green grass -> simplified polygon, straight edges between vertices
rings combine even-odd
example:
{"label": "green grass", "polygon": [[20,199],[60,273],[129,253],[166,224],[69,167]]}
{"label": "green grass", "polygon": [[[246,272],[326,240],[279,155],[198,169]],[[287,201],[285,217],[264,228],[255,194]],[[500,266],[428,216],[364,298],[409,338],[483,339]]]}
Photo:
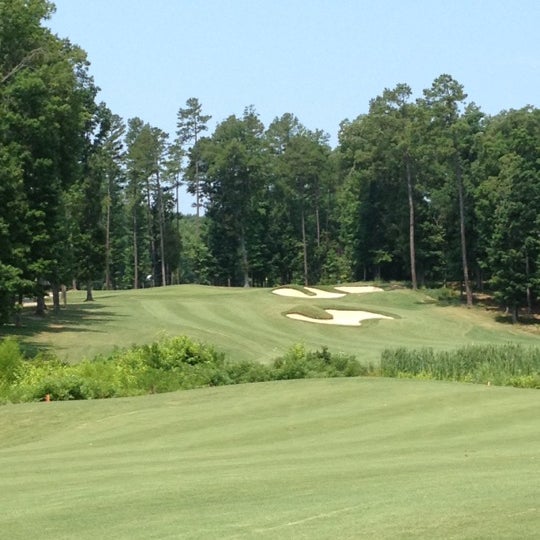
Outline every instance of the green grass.
{"label": "green grass", "polygon": [[[360,361],[378,362],[382,349],[398,347],[431,347],[437,350],[446,350],[469,344],[498,344],[510,342],[525,344],[538,344],[538,334],[531,325],[526,329],[496,322],[494,313],[481,308],[468,309],[458,306],[442,306],[435,304],[423,293],[404,289],[357,295],[348,295],[339,299],[292,298],[275,295],[268,289],[223,288],[189,285],[133,291],[95,291],[95,303],[84,303],[84,292],[68,292],[68,308],[58,315],[50,314],[43,320],[33,317],[29,309],[25,312],[23,329],[1,328],[2,335],[19,335],[29,351],[48,347],[63,360],[77,362],[83,357],[90,358],[99,353],[108,353],[115,348],[152,342],[164,334],[169,336],[186,335],[196,340],[211,344],[234,360],[252,360],[266,362],[284,354],[292,344],[301,342],[309,349],[319,349],[326,345],[332,352],[356,355]],[[393,316],[395,320],[368,321],[360,327],[340,327],[293,321],[283,314],[302,305],[319,313],[328,308],[357,309]]]}
{"label": "green grass", "polygon": [[538,538],[540,487],[537,481],[540,471],[540,394],[535,391],[440,382],[361,378],[357,379],[293,381],[205,389],[143,397],[99,401],[35,403],[0,407],[0,532],[11,540],[34,538],[51,539],[209,539],[446,538]]}
{"label": "green grass", "polygon": [[303,304],[299,304],[287,310],[287,312],[283,315],[292,314],[297,314],[302,315],[309,318],[319,320],[331,320],[332,316],[323,309],[315,305],[304,302]]}

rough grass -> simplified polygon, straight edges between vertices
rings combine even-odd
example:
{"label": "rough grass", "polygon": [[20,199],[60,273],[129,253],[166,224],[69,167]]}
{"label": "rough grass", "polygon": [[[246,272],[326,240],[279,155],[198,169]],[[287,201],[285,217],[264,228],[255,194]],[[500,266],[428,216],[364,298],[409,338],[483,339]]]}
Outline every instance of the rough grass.
{"label": "rough grass", "polygon": [[367,379],[278,382],[206,389],[155,396],[100,401],[35,403],[0,407],[0,530],[4,539],[81,539],[111,538],[136,540],[152,538],[215,539],[336,538],[536,538],[540,516],[539,503],[540,394],[535,391],[426,381]]}
{"label": "rough grass", "polygon": [[481,308],[466,309],[460,306],[443,306],[427,302],[425,293],[402,289],[358,295],[349,294],[339,299],[306,299],[304,303],[323,309],[363,310],[392,316],[395,320],[383,320],[357,327],[349,327],[300,323],[285,317],[284,313],[303,304],[302,299],[277,296],[267,289],[223,288],[189,285],[133,291],[95,291],[95,303],[84,303],[84,292],[68,292],[68,307],[56,315],[50,312],[43,320],[33,317],[28,307],[24,314],[22,328],[0,328],[1,335],[18,335],[29,352],[48,347],[63,360],[74,362],[100,354],[108,354],[116,347],[122,348],[154,341],[164,334],[169,336],[186,335],[196,340],[213,345],[233,360],[253,360],[267,363],[284,354],[293,343],[303,343],[312,350],[327,346],[330,351],[354,355],[362,362],[378,362],[383,349],[402,347],[413,348],[430,347],[436,350],[447,350],[466,345],[516,343],[535,345],[539,338],[526,327],[516,327],[495,322],[494,313]]}

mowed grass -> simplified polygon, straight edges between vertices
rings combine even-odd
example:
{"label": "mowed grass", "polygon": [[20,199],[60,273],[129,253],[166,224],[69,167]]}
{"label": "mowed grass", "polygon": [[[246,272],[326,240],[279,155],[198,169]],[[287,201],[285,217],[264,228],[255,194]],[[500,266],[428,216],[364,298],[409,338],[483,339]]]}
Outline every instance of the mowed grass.
{"label": "mowed grass", "polygon": [[[496,322],[494,313],[481,308],[467,309],[461,306],[439,306],[423,293],[403,289],[365,294],[349,294],[340,299],[292,298],[274,295],[269,289],[224,288],[190,285],[132,291],[96,291],[94,303],[84,303],[84,292],[68,292],[68,306],[57,315],[50,313],[43,320],[33,317],[29,307],[25,314],[23,328],[2,330],[3,335],[12,334],[21,336],[29,349],[49,348],[63,360],[74,362],[135,344],[149,343],[164,335],[170,336],[185,335],[212,345],[232,359],[267,362],[281,355],[294,343],[303,343],[309,350],[326,346],[333,352],[353,353],[360,361],[377,363],[383,348],[428,346],[437,349],[449,349],[469,344],[489,344],[513,342],[525,344],[538,344],[538,332]],[[289,319],[283,315],[301,304],[318,309],[365,310],[392,316],[394,320],[366,320],[360,327],[326,326]]]}
{"label": "mowed grass", "polygon": [[60,402],[7,405],[0,408],[0,528],[2,539],[83,539],[238,539],[477,538],[537,538],[540,525],[540,394],[533,390],[421,381],[361,378],[356,379],[292,381],[212,388],[135,398],[82,402]]}

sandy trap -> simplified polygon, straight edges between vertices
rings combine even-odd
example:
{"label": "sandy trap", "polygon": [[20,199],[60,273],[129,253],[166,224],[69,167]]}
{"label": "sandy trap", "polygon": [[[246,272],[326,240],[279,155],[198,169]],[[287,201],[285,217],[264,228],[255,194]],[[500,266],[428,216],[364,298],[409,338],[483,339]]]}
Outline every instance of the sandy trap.
{"label": "sandy trap", "polygon": [[327,309],[326,312],[332,316],[332,319],[315,319],[299,314],[287,314],[287,317],[296,320],[320,324],[348,326],[361,326],[362,321],[370,319],[393,319],[393,317],[386,316],[374,313],[362,311],[336,310]]}
{"label": "sandy trap", "polygon": [[336,286],[335,289],[342,292],[350,294],[358,294],[376,292],[383,292],[382,288],[374,286]]}
{"label": "sandy trap", "polygon": [[296,289],[290,288],[284,288],[274,289],[272,292],[277,295],[291,297],[303,298],[312,299],[319,299],[323,298],[332,299],[341,298],[345,296],[345,293],[335,293],[329,292],[314,288],[308,287],[305,287],[305,289],[313,294],[309,295]]}

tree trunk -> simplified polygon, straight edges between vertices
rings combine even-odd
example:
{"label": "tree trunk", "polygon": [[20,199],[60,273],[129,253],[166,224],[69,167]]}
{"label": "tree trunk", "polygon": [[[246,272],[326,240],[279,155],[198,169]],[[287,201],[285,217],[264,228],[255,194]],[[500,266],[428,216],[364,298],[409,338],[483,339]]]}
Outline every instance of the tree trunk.
{"label": "tree trunk", "polygon": [[157,187],[159,220],[160,240],[161,269],[161,274],[162,278],[161,285],[166,287],[167,281],[165,259],[164,236],[164,216],[163,199],[162,195],[159,174],[158,170],[156,177]]}
{"label": "tree trunk", "polygon": [[65,285],[61,285],[61,293],[63,306],[66,307],[67,305],[67,289]]}
{"label": "tree trunk", "polygon": [[466,240],[465,217],[465,211],[463,187],[463,182],[461,168],[459,161],[459,157],[456,152],[455,157],[455,167],[458,192],[459,211],[460,221],[460,232],[461,248],[463,272],[464,283],[466,295],[466,301],[467,307],[472,307],[473,303],[472,290],[469,275]]}
{"label": "tree trunk", "polygon": [[53,310],[56,312],[60,311],[60,292],[58,284],[54,284],[50,287],[52,288],[53,306]]}
{"label": "tree trunk", "polygon": [[89,302],[94,301],[92,287],[92,283],[89,279],[86,285],[86,297],[85,302]]}
{"label": "tree trunk", "polygon": [[318,202],[315,210],[316,224],[317,243],[317,247],[320,247],[320,239],[321,235],[320,228],[320,220],[319,209]]}
{"label": "tree trunk", "polygon": [[14,323],[16,327],[20,327],[22,325],[21,314],[22,316],[23,304],[22,295],[19,295],[19,299],[18,300],[15,304],[14,313]]}
{"label": "tree trunk", "polygon": [[153,232],[153,222],[151,208],[151,201],[150,192],[151,188],[150,184],[150,180],[148,178],[147,183],[147,225],[150,244],[152,272],[152,283],[155,284],[156,264],[156,249],[155,240]]}
{"label": "tree trunk", "polygon": [[513,305],[511,310],[512,322],[514,324],[516,324],[518,321],[518,307],[517,305]]}
{"label": "tree trunk", "polygon": [[243,225],[240,232],[240,243],[241,261],[244,280],[244,287],[250,287],[249,276],[249,268],[247,252],[245,240],[245,233]]}
{"label": "tree trunk", "polygon": [[134,281],[133,288],[138,289],[139,280],[138,271],[138,257],[137,234],[137,222],[136,215],[134,207],[133,214],[133,246],[134,268]]}
{"label": "tree trunk", "polygon": [[303,251],[304,273],[304,286],[308,286],[309,282],[308,279],[308,268],[307,245],[306,236],[305,221],[305,217],[304,210],[302,207],[301,218],[302,237]]}
{"label": "tree trunk", "polygon": [[[195,184],[196,206],[196,218],[197,216],[196,226],[197,238],[199,231],[200,206],[200,191],[199,168],[199,160],[195,158]],[[197,145],[197,135],[195,135],[195,145]]]}
{"label": "tree trunk", "polygon": [[527,283],[526,295],[527,301],[527,313],[529,316],[532,312],[532,295],[531,288],[529,283],[530,271],[530,262],[528,253],[527,252],[525,259],[525,267]]}
{"label": "tree trunk", "polygon": [[45,303],[44,294],[40,292],[36,297],[36,307],[35,314],[38,316],[44,316],[46,308]]}
{"label": "tree trunk", "polygon": [[[179,204],[179,187],[180,183],[177,175],[177,179],[175,184],[176,196],[176,233],[179,237],[180,233],[179,221],[180,217]],[[175,273],[176,275],[176,284],[180,284],[180,269],[178,266]],[[198,229],[198,222],[197,227]],[[172,274],[171,279],[172,281]]]}
{"label": "tree trunk", "polygon": [[412,286],[413,290],[417,290],[418,288],[416,266],[415,243],[415,220],[414,205],[413,192],[412,177],[410,163],[410,158],[407,152],[405,158],[406,164],[407,184],[409,215],[409,232],[410,254],[410,266]]}
{"label": "tree trunk", "polygon": [[105,289],[108,290],[112,289],[110,275],[111,255],[110,234],[111,212],[111,205],[110,184],[109,180],[108,187],[107,204],[106,211],[105,252]]}

